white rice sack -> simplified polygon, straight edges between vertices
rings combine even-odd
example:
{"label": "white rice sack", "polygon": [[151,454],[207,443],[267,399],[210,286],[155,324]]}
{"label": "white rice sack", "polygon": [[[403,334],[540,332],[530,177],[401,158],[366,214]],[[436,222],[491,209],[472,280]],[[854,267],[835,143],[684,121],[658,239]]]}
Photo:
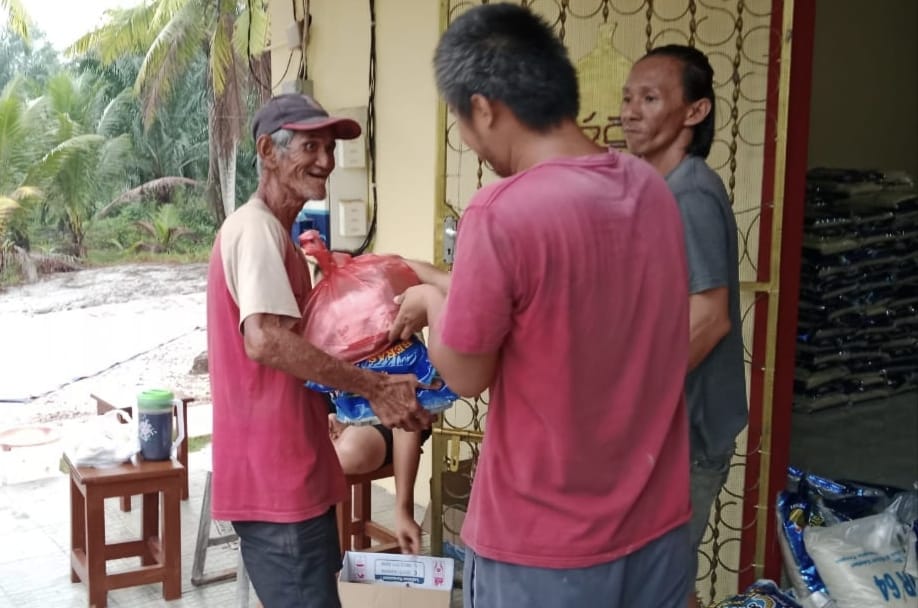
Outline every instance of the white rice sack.
{"label": "white rice sack", "polygon": [[825,527],[807,527],[804,532],[805,547],[830,595],[839,608],[866,608],[870,607],[913,608],[918,604],[918,588],[915,577],[905,571],[907,528],[890,511]]}

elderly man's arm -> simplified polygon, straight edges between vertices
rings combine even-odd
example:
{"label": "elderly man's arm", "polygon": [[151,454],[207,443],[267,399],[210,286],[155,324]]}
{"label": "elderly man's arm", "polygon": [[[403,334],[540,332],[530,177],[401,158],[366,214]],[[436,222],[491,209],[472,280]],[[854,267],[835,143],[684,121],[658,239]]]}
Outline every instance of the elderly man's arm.
{"label": "elderly man's arm", "polygon": [[330,356],[296,334],[292,330],[295,319],[269,314],[255,314],[246,318],[243,323],[244,341],[247,357],[259,363],[286,372],[298,378],[311,381],[366,397],[382,423],[388,426],[414,431],[430,426],[430,414],[418,405],[416,398],[417,380],[413,375],[387,375],[367,371]]}

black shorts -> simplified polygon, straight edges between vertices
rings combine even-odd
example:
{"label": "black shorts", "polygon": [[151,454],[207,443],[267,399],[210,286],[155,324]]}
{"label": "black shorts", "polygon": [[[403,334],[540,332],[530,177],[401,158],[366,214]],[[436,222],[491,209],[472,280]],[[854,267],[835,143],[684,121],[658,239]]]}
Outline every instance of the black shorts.
{"label": "black shorts", "polygon": [[[376,424],[372,426],[382,435],[386,448],[385,458],[383,466],[386,466],[393,463],[393,430],[381,424]],[[429,429],[425,429],[421,431],[421,445],[424,445],[433,432]]]}

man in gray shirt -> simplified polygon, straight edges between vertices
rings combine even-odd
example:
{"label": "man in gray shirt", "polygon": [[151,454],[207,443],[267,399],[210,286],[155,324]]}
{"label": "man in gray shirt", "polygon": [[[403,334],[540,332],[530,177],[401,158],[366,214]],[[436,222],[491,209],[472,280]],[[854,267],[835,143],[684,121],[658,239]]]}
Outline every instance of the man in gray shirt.
{"label": "man in gray shirt", "polygon": [[[686,396],[690,418],[692,519],[690,535],[696,555],[703,538],[712,506],[727,477],[736,437],[748,420],[739,294],[737,230],[728,195],[720,178],[705,164],[714,136],[715,98],[713,87],[713,71],[706,56],[696,49],[678,44],[653,49],[633,66],[624,88],[621,115],[628,150],[650,163],[664,176],[677,201],[683,220],[689,270],[690,310],[690,338],[689,371],[686,381]],[[694,593],[688,600],[688,606],[698,606]]]}

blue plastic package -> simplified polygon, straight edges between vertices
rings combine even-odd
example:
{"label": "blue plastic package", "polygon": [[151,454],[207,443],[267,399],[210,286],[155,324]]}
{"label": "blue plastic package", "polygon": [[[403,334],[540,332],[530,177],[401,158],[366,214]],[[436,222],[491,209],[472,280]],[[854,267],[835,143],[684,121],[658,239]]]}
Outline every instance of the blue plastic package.
{"label": "blue plastic package", "polygon": [[813,593],[827,593],[826,588],[817,571],[815,565],[805,548],[803,537],[803,529],[809,525],[824,526],[824,522],[815,514],[806,499],[798,493],[783,491],[777,497],[777,515],[779,526],[779,545],[784,553],[783,558],[788,570],[788,576],[797,594],[806,597]]}
{"label": "blue plastic package", "polygon": [[717,604],[715,608],[801,608],[800,604],[789,595],[785,593],[771,580],[763,579],[752,584],[743,594],[729,598]]}
{"label": "blue plastic package", "polygon": [[[430,387],[417,389],[417,399],[420,405],[432,413],[437,413],[449,408],[458,397],[441,380],[429,359],[426,347],[416,336],[393,345],[384,351],[359,362],[355,366],[371,371],[392,374],[414,374],[421,383]],[[340,422],[348,424],[374,424],[379,422],[367,399],[361,396],[333,389],[317,383],[307,382],[306,387],[319,392],[328,393],[336,408],[336,417]]]}
{"label": "blue plastic package", "polygon": [[779,529],[779,542],[788,571],[788,575],[798,596],[806,597],[814,593],[827,594],[827,590],[811,558],[805,549],[803,531],[806,526],[826,526],[880,513],[889,506],[901,489],[845,480],[836,481],[805,472],[794,467],[788,467],[788,490],[780,492],[777,498],[776,511]]}

